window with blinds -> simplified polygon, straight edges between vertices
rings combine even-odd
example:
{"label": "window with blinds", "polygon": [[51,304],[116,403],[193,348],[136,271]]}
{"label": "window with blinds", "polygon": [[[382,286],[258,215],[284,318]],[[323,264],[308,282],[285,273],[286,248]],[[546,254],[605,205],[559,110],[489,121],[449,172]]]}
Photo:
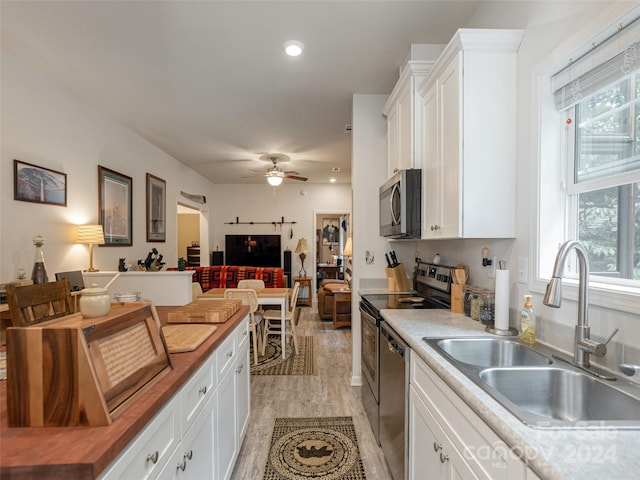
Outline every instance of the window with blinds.
{"label": "window with blinds", "polygon": [[566,164],[567,215],[569,236],[580,239],[588,249],[592,275],[636,281],[640,279],[640,20],[635,20],[593,48],[554,76],[551,82],[556,109],[564,113]]}

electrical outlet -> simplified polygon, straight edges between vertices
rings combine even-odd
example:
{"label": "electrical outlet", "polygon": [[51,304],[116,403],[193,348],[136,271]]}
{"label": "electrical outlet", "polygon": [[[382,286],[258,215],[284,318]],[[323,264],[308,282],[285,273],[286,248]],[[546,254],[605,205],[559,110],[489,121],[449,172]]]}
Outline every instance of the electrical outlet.
{"label": "electrical outlet", "polygon": [[518,257],[518,283],[527,284],[528,272],[528,257]]}
{"label": "electrical outlet", "polygon": [[488,267],[488,278],[495,278],[496,276],[496,266],[497,262],[495,256],[494,256],[490,258],[492,263]]}

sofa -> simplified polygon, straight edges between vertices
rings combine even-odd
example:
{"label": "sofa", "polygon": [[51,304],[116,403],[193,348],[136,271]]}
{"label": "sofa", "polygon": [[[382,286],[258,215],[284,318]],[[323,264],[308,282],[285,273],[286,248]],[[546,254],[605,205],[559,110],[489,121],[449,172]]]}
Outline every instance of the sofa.
{"label": "sofa", "polygon": [[[222,265],[224,266],[215,266],[185,267],[186,271],[193,270],[193,282],[199,282],[203,292],[205,292],[213,288],[237,288],[238,282],[244,279],[259,279],[263,280],[266,288],[281,288],[285,286],[284,281],[284,269],[280,267],[263,267]],[[167,270],[178,270],[175,267]]]}
{"label": "sofa", "polygon": [[[345,287],[349,288],[348,285],[344,280],[336,279],[323,279],[317,292],[318,308],[319,317],[323,320],[333,320],[334,292],[336,290],[344,291]],[[351,313],[351,305],[342,303],[338,305],[338,314],[347,315]]]}

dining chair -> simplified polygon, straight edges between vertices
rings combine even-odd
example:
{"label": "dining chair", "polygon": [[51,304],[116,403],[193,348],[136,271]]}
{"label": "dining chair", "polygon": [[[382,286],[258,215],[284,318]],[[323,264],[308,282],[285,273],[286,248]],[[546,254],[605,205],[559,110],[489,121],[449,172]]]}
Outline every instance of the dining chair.
{"label": "dining chair", "polygon": [[[242,289],[250,288],[251,289],[264,289],[265,285],[264,281],[260,279],[243,279],[238,282],[237,288]],[[264,314],[264,310],[260,304],[259,304],[255,314],[260,314],[261,316]]]}
{"label": "dining chair", "polygon": [[203,291],[201,286],[199,282],[193,282],[192,285],[192,301],[198,300],[199,296],[203,294]]}
{"label": "dining chair", "polygon": [[254,289],[261,289],[265,288],[265,284],[263,280],[257,279],[243,279],[238,282],[238,286],[236,287],[243,289],[249,288]]}
{"label": "dining chair", "polygon": [[258,313],[258,298],[255,290],[246,288],[242,289],[236,288],[234,289],[226,289],[224,295],[224,299],[241,299],[243,305],[249,306],[249,312],[250,320],[249,329],[252,336],[252,340],[254,356],[254,364],[258,365],[258,339],[261,347],[262,341],[262,336],[259,331],[262,320],[262,314]]}
{"label": "dining chair", "polygon": [[[296,306],[300,285],[297,281],[293,287],[288,309],[285,313],[285,336],[291,336],[294,344],[295,353],[298,354],[298,345],[295,328],[295,316]],[[264,355],[269,334],[277,335],[281,335],[281,310],[269,309],[264,312],[263,340],[262,345],[262,355]]]}
{"label": "dining chair", "polygon": [[17,286],[10,284],[6,285],[7,302],[9,307],[13,327],[26,327],[74,313],[75,307],[71,296],[69,279],[65,278],[59,281],[33,285]]}

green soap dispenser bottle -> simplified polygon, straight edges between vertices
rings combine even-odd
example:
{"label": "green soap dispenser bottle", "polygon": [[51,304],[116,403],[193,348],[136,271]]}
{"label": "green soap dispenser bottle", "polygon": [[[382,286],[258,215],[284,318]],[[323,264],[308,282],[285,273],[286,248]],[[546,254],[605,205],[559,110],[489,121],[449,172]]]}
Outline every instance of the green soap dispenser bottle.
{"label": "green soap dispenser bottle", "polygon": [[525,302],[520,314],[521,336],[522,342],[529,345],[535,345],[536,341],[535,333],[536,327],[536,319],[531,302],[531,295],[524,295],[525,299]]}

